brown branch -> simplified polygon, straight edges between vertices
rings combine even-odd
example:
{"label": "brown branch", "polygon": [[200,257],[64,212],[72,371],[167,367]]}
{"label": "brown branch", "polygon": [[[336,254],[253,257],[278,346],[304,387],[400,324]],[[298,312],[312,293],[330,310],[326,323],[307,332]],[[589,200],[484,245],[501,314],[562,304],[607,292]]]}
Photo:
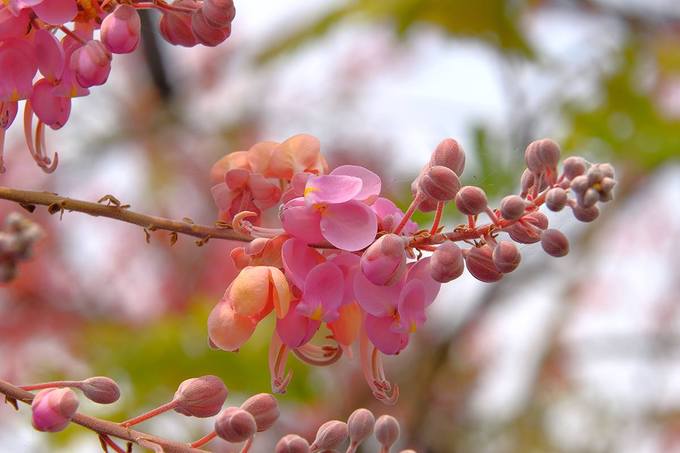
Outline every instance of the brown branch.
{"label": "brown branch", "polygon": [[[85,415],[81,413],[77,413],[72,417],[72,422],[89,429],[99,434],[103,434],[131,442],[141,446],[147,446],[151,444],[159,445],[167,453],[206,453],[206,450],[199,449],[191,447],[190,445],[165,439],[124,427],[117,423]],[[24,390],[6,381],[0,380],[0,394],[4,394],[7,397],[30,405],[34,397],[33,393]]]}
{"label": "brown branch", "polygon": [[221,228],[191,223],[188,219],[184,221],[180,221],[138,213],[130,210],[125,206],[117,205],[117,200],[110,196],[102,198],[114,203],[109,205],[99,203],[83,201],[60,196],[54,193],[23,190],[4,187],[0,187],[0,198],[18,203],[27,210],[32,211],[36,205],[47,206],[50,213],[69,211],[76,211],[95,216],[105,217],[141,226],[147,231],[163,230],[175,233],[179,233],[199,238],[201,245],[209,239],[218,239],[248,242],[253,238],[240,234],[229,228]]}

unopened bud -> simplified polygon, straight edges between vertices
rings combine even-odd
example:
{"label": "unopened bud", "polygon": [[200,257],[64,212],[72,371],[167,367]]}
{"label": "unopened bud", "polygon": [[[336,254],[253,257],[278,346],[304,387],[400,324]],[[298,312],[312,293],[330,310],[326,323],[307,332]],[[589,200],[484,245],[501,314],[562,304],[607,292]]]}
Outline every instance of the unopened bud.
{"label": "unopened bud", "polygon": [[597,166],[605,177],[614,179],[615,175],[615,171],[613,166],[609,163],[599,163],[601,164],[597,164]]}
{"label": "unopened bud", "polygon": [[206,46],[214,47],[226,40],[231,35],[231,23],[228,24],[223,27],[216,27],[209,23],[205,17],[203,10],[200,9],[193,12],[191,19],[191,28],[198,41],[202,44]]}
{"label": "unopened bud", "polygon": [[526,198],[530,189],[535,183],[535,177],[533,173],[529,169],[525,169],[522,174],[520,183],[521,187],[520,198]]}
{"label": "unopened bud", "polygon": [[442,140],[433,153],[430,161],[430,165],[435,166],[443,166],[449,168],[459,176],[461,176],[464,170],[465,164],[465,153],[456,140],[449,138]]}
{"label": "unopened bud", "polygon": [[547,192],[545,202],[547,207],[551,210],[556,212],[562,210],[566,204],[568,199],[567,193],[564,189],[557,187],[551,189]]}
{"label": "unopened bud", "polygon": [[70,66],[76,74],[76,79],[79,85],[85,88],[104,84],[108,78],[111,68],[111,64],[112,56],[108,49],[99,40],[90,40],[81,47],[75,50],[71,55]]}
{"label": "unopened bud", "polygon": [[306,439],[294,434],[288,434],[280,439],[275,448],[275,453],[309,453],[310,449],[309,444]]}
{"label": "unopened bud", "polygon": [[465,186],[460,189],[455,198],[455,204],[460,212],[466,215],[476,215],[482,212],[487,208],[488,202],[485,192],[481,188],[474,186]]}
{"label": "unopened bud", "polygon": [[110,404],[118,400],[120,396],[120,391],[116,382],[108,377],[98,376],[96,377],[92,377],[82,381],[78,386],[86,397],[92,401],[101,404]]}
{"label": "unopened bud", "polygon": [[403,239],[398,235],[390,233],[382,236],[373,243],[368,248],[363,254],[360,261],[361,266],[361,270],[368,280],[377,285],[392,285],[401,279],[406,270],[406,256]]}
{"label": "unopened bud", "polygon": [[571,181],[570,186],[573,191],[577,194],[583,194],[588,189],[590,185],[588,179],[585,175],[581,175],[576,177]]}
{"label": "unopened bud", "polygon": [[492,255],[492,259],[495,266],[501,273],[509,273],[515,270],[521,262],[521,255],[518,249],[514,243],[509,241],[500,241],[493,250]]}
{"label": "unopened bud", "polygon": [[532,142],[528,145],[525,151],[525,161],[528,168],[535,174],[541,174],[556,167],[559,161],[560,153],[559,145],[555,142],[549,139],[543,139]]}
{"label": "unopened bud", "polygon": [[599,197],[600,195],[599,201],[604,202],[612,200],[612,190],[616,184],[615,180],[609,177],[604,177],[599,186]]}
{"label": "unopened bud", "polygon": [[202,7],[203,14],[208,23],[216,27],[224,27],[231,23],[234,18],[236,13],[233,0],[204,0]]}
{"label": "unopened bud", "polygon": [[103,19],[100,30],[101,34],[101,40],[105,47],[112,53],[121,54],[129,53],[135,50],[138,45],[140,37],[141,22],[139,14],[135,8],[126,4],[119,4],[114,10]]}
{"label": "unopened bud", "polygon": [[378,441],[385,449],[389,450],[397,441],[400,435],[400,427],[398,421],[393,417],[389,415],[382,415],[377,420],[375,426],[375,436]]}
{"label": "unopened bud", "polygon": [[548,219],[546,215],[539,211],[535,211],[524,216],[516,223],[508,227],[506,230],[512,239],[517,242],[527,244],[539,242],[541,230],[545,230],[548,226]]}
{"label": "unopened bud", "polygon": [[460,182],[455,172],[447,167],[441,166],[431,166],[419,179],[419,187],[424,194],[433,199],[439,202],[444,202],[452,200],[460,189]]}
{"label": "unopened bud", "polygon": [[572,180],[576,177],[584,174],[586,170],[586,160],[579,156],[572,156],[564,160],[563,165],[563,174],[568,180]]}
{"label": "unopened bud", "polygon": [[467,268],[471,275],[477,279],[483,282],[489,283],[497,281],[501,279],[503,275],[496,267],[493,261],[491,247],[487,244],[480,247],[474,247],[469,249],[465,259]]}
{"label": "unopened bud", "polygon": [[561,231],[554,229],[549,229],[544,231],[541,237],[541,244],[544,251],[548,254],[554,257],[562,257],[568,254],[569,250],[569,243],[567,238]]}
{"label": "unopened bud", "polygon": [[319,451],[332,450],[341,445],[348,438],[348,428],[346,423],[336,420],[332,420],[321,425],[317,432],[315,440],[310,447],[311,451]]}
{"label": "unopened bud", "polygon": [[585,208],[589,208],[594,206],[600,198],[600,194],[593,188],[588,188],[582,196],[578,197],[578,201],[581,206]]}
{"label": "unopened bud", "polygon": [[601,169],[597,165],[593,165],[587,170],[586,175],[588,181],[588,185],[591,186],[594,184],[601,182],[604,177],[604,174]]}
{"label": "unopened bud", "polygon": [[375,422],[375,418],[373,414],[370,410],[363,408],[359,408],[350,415],[347,422],[349,437],[352,446],[356,447],[373,433]]}
{"label": "unopened bud", "polygon": [[[191,24],[192,18],[190,13],[170,11],[171,12],[163,11],[159,25],[159,29],[161,34],[165,40],[174,45],[179,45],[187,47],[192,47],[198,44],[198,40],[193,31]],[[192,0],[179,0],[173,3],[173,6],[189,9],[198,9],[198,1]]]}
{"label": "unopened bud", "polygon": [[589,208],[586,208],[578,205],[574,205],[572,209],[574,215],[576,219],[582,222],[591,222],[595,220],[599,215],[599,210],[597,206],[593,206]]}
{"label": "unopened bud", "polygon": [[199,417],[209,417],[218,413],[227,397],[228,391],[222,380],[215,376],[211,375],[208,375],[197,378],[193,378],[183,381],[175,394],[174,399],[177,403],[176,411],[184,415]]}
{"label": "unopened bud", "polygon": [[464,259],[462,251],[455,243],[447,241],[436,248],[430,259],[430,274],[433,279],[441,283],[446,283],[460,277],[464,271]]}
{"label": "unopened bud", "polygon": [[248,398],[241,406],[241,408],[251,413],[256,421],[258,432],[266,431],[268,429],[275,423],[279,416],[279,410],[277,401],[271,394],[265,393],[261,393]]}
{"label": "unopened bud", "polygon": [[254,436],[257,430],[257,426],[254,417],[248,412],[242,409],[235,407],[229,407],[221,411],[216,418],[214,426],[214,430],[220,438],[232,443],[240,443]]}
{"label": "unopened bud", "polygon": [[514,195],[509,195],[502,199],[499,206],[501,215],[508,220],[517,220],[524,214],[526,206],[526,202],[520,196]]}
{"label": "unopened bud", "polygon": [[69,423],[76,412],[79,404],[77,397],[71,389],[65,388],[52,388],[39,391],[32,401],[32,423],[34,428],[39,431],[48,432],[57,432],[63,430]]}

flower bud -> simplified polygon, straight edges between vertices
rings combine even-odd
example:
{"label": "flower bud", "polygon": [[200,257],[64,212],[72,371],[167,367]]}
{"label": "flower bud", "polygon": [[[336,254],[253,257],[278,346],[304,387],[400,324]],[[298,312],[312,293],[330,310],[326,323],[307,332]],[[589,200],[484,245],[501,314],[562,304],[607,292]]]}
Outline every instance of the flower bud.
{"label": "flower bud", "polygon": [[309,444],[306,439],[294,434],[288,434],[280,439],[275,448],[275,453],[309,453],[310,449]]}
{"label": "flower bud", "polygon": [[508,220],[517,220],[524,214],[526,206],[526,202],[520,196],[514,195],[510,195],[503,198],[500,203],[500,212],[503,217]]}
{"label": "flower bud", "polygon": [[441,141],[431,156],[430,163],[431,166],[443,166],[451,170],[456,173],[456,175],[461,176],[465,166],[465,153],[456,140],[448,138]]}
{"label": "flower bud", "polygon": [[546,229],[541,236],[541,246],[546,253],[554,257],[562,257],[568,254],[569,250],[569,243],[567,238],[561,231],[554,229]]}
{"label": "flower bud", "polygon": [[588,189],[590,185],[588,179],[585,175],[581,175],[576,177],[572,180],[570,184],[570,188],[578,195],[583,194]]}
{"label": "flower bud", "polygon": [[515,270],[521,262],[521,255],[518,249],[514,243],[509,241],[499,241],[492,253],[492,259],[495,266],[501,273],[509,273]]}
{"label": "flower bud", "polygon": [[75,414],[79,404],[77,397],[71,389],[65,388],[52,388],[39,391],[34,398],[32,404],[32,423],[34,428],[39,431],[48,432],[57,432],[63,430],[69,423],[71,419]]}
{"label": "flower bud", "polygon": [[610,178],[614,179],[615,175],[615,171],[613,166],[609,163],[599,163],[601,164],[597,164],[597,166],[600,170],[604,176],[606,178]]}
{"label": "flower bud", "polygon": [[525,161],[528,168],[535,174],[542,174],[549,170],[555,169],[559,161],[560,153],[559,145],[550,139],[543,139],[532,142],[528,145],[525,151]]}
{"label": "flower bud", "polygon": [[233,0],[204,0],[202,7],[203,15],[207,22],[214,27],[225,27],[232,22],[236,13]]}
{"label": "flower bud", "polygon": [[216,347],[226,351],[236,351],[249,339],[255,330],[257,322],[250,317],[245,316],[238,314],[230,304],[226,300],[222,300],[212,310],[208,318],[208,329],[209,341]]}
{"label": "flower bud", "polygon": [[604,202],[612,200],[612,190],[616,184],[615,180],[609,177],[604,177],[599,186],[599,201]]}
{"label": "flower bud", "polygon": [[111,68],[111,62],[112,58],[111,54],[101,42],[97,40],[90,40],[83,46],[75,50],[71,56],[70,66],[75,73],[78,84],[85,88],[104,84],[108,78]]}
{"label": "flower bud", "polygon": [[191,29],[199,42],[204,45],[212,47],[216,46],[226,40],[231,35],[231,25],[230,23],[223,27],[215,27],[207,21],[202,10],[200,9],[193,12],[191,19]]}
{"label": "flower bud", "polygon": [[551,189],[547,192],[545,202],[547,207],[551,210],[556,212],[562,210],[566,204],[568,199],[567,193],[564,189],[557,187]]}
{"label": "flower bud", "polygon": [[373,433],[375,422],[375,418],[370,410],[363,408],[359,408],[350,415],[347,422],[348,431],[350,440],[352,446],[356,447]]}
{"label": "flower bud", "polygon": [[422,192],[429,197],[439,202],[445,202],[454,199],[460,187],[460,182],[455,172],[447,167],[441,166],[431,166],[419,179],[419,187]]}
{"label": "flower bud", "polygon": [[139,14],[135,8],[126,4],[119,4],[114,11],[105,17],[101,25],[101,40],[105,47],[112,53],[121,54],[129,53],[135,50],[139,43],[140,36],[141,22]]}
{"label": "flower bud", "polygon": [[582,207],[587,208],[593,207],[599,201],[600,195],[597,190],[593,189],[594,188],[590,188],[585,191],[582,196],[578,197],[578,202]]}
{"label": "flower bud", "polygon": [[464,270],[464,259],[462,251],[455,243],[447,241],[436,248],[431,257],[429,264],[431,277],[436,281],[442,283],[446,283],[455,279],[461,276]]}
{"label": "flower bud", "polygon": [[589,186],[591,186],[601,181],[604,177],[602,170],[597,165],[593,165],[587,170],[586,175]]}
{"label": "flower bud", "polygon": [[257,426],[254,417],[248,412],[242,409],[235,407],[229,407],[221,411],[215,420],[214,429],[220,438],[232,443],[240,443],[254,436],[257,430]]}
{"label": "flower bud", "polygon": [[219,412],[227,397],[228,391],[222,380],[215,376],[211,375],[208,375],[197,378],[193,378],[183,381],[175,394],[174,399],[177,403],[175,411],[184,415],[204,418],[212,416]]}
{"label": "flower bud", "polygon": [[525,169],[522,174],[520,183],[521,187],[520,198],[526,198],[530,189],[534,184],[535,180],[535,176],[529,169]]}
{"label": "flower bud", "polygon": [[526,244],[537,243],[540,239],[540,230],[545,230],[548,226],[548,219],[546,215],[539,211],[535,211],[524,216],[516,223],[508,227],[506,230],[512,239],[517,242]]}
{"label": "flower bud", "polygon": [[341,445],[348,438],[348,428],[346,423],[336,420],[332,420],[325,423],[318,429],[315,440],[310,447],[311,451],[319,451],[332,450]]}
{"label": "flower bud", "polygon": [[116,382],[108,377],[99,376],[89,378],[81,382],[78,386],[86,397],[92,401],[101,404],[110,404],[118,400],[120,396],[120,391]]}
{"label": "flower bud", "polygon": [[493,260],[491,247],[487,244],[480,247],[474,247],[468,250],[466,258],[466,266],[469,272],[477,279],[483,282],[489,283],[497,281],[501,279],[503,275],[496,267]]}
{"label": "flower bud", "polygon": [[582,222],[591,222],[595,220],[599,215],[599,210],[597,206],[593,206],[589,208],[586,208],[578,205],[574,205],[572,209],[574,215],[576,219]]}
{"label": "flower bud", "polygon": [[245,410],[252,414],[256,422],[258,432],[266,431],[268,429],[275,423],[279,416],[279,410],[277,401],[271,394],[265,393],[260,393],[249,398],[241,405],[241,409]]}
{"label": "flower bud", "polygon": [[481,188],[474,186],[463,186],[458,192],[455,198],[455,204],[460,212],[466,215],[476,215],[484,211],[487,207],[488,201],[485,193]]}
{"label": "flower bud", "polygon": [[568,180],[572,180],[576,177],[584,174],[586,170],[586,164],[585,159],[579,156],[572,156],[564,160],[563,165],[563,174]]}
{"label": "flower bud", "polygon": [[377,420],[375,426],[375,436],[378,441],[385,449],[389,450],[397,441],[400,435],[400,427],[398,421],[393,417],[389,415],[382,415]]}
{"label": "flower bud", "polygon": [[395,234],[386,234],[377,239],[363,254],[360,262],[361,266],[361,270],[368,280],[377,285],[383,286],[386,285],[390,286],[399,281],[406,271],[406,256],[403,239]]}
{"label": "flower bud", "polygon": [[[187,47],[192,47],[199,43],[192,29],[191,23],[192,19],[191,14],[187,13],[183,13],[162,11],[159,29],[161,34],[165,40],[174,45],[179,45]],[[194,0],[180,0],[173,3],[174,6],[185,8],[194,9],[198,9],[198,3]]]}

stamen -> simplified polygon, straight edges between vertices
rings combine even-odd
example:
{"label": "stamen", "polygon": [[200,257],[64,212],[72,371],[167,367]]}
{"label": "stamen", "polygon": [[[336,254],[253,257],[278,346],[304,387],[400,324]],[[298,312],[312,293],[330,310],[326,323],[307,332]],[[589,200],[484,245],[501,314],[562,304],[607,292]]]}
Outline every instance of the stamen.
{"label": "stamen", "polygon": [[343,351],[339,345],[335,346],[319,346],[308,343],[293,350],[296,356],[306,363],[317,366],[327,366],[336,362],[341,358]]}
{"label": "stamen", "polygon": [[360,341],[360,349],[361,363],[365,378],[375,397],[386,405],[395,405],[399,397],[399,387],[395,384],[391,384],[386,378],[382,361],[382,357],[379,351],[369,341],[365,331],[362,329]]}
{"label": "stamen", "polygon": [[292,371],[289,370],[286,374],[285,368],[289,349],[285,344],[284,345],[275,330],[270,343],[269,354],[269,366],[270,370],[272,391],[275,393],[285,393],[288,385],[292,377]]}

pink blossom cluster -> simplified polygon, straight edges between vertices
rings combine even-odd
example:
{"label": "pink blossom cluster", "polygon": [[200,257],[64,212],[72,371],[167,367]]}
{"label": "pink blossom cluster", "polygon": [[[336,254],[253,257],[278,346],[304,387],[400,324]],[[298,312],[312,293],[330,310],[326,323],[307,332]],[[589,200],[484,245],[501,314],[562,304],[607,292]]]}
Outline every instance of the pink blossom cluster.
{"label": "pink blossom cluster", "polygon": [[[63,127],[70,115],[72,98],[89,94],[89,88],[105,84],[111,69],[112,54],[125,54],[135,50],[140,42],[141,23],[138,10],[153,8],[161,12],[160,30],[165,39],[172,44],[191,46],[198,44],[214,46],[225,40],[230,34],[235,11],[232,0],[180,0],[171,5],[162,0],[122,2],[115,0],[6,0],[0,6],[0,172],[4,171],[3,148],[6,130],[11,126],[18,112],[18,101],[25,100],[24,117],[24,131],[28,148],[33,158],[44,171],[51,172],[56,168],[59,156],[49,157],[45,145],[45,125],[55,130]],[[37,126],[33,127],[33,116],[37,117]]]}
{"label": "pink blossom cluster", "polygon": [[[236,351],[251,337],[260,321],[275,311],[276,323],[270,348],[270,367],[274,392],[284,392],[291,375],[285,371],[286,356],[290,351],[311,364],[322,365],[336,361],[344,351],[351,354],[353,343],[358,342],[365,376],[375,396],[387,403],[396,401],[399,390],[385,379],[380,354],[396,355],[407,346],[411,334],[426,322],[426,309],[436,298],[442,284],[460,277],[465,270],[482,282],[494,282],[516,269],[522,257],[515,243],[541,242],[543,249],[552,256],[564,256],[568,251],[568,239],[558,230],[548,228],[548,218],[538,210],[545,202],[554,211],[570,205],[577,220],[592,221],[597,215],[596,202],[610,200],[614,173],[610,164],[588,164],[583,158],[567,158],[561,173],[558,169],[560,149],[552,140],[539,140],[529,145],[525,154],[528,168],[522,178],[520,194],[503,198],[498,209],[492,209],[482,188],[461,185],[459,178],[465,167],[465,154],[455,139],[442,140],[412,185],[413,201],[405,213],[381,194],[381,180],[376,174],[361,166],[343,165],[329,172],[317,139],[308,135],[297,135],[281,143],[266,142],[226,155],[212,169],[212,191],[223,221],[231,222],[233,228],[254,238],[245,246],[232,249],[231,256],[239,272],[209,316],[208,326],[211,345],[227,351]],[[467,221],[447,231],[441,224],[444,205],[452,202]],[[409,220],[416,209],[436,212],[432,225],[424,230]],[[324,325],[336,346],[317,346],[310,341]],[[483,214],[490,222],[479,223]]]}

